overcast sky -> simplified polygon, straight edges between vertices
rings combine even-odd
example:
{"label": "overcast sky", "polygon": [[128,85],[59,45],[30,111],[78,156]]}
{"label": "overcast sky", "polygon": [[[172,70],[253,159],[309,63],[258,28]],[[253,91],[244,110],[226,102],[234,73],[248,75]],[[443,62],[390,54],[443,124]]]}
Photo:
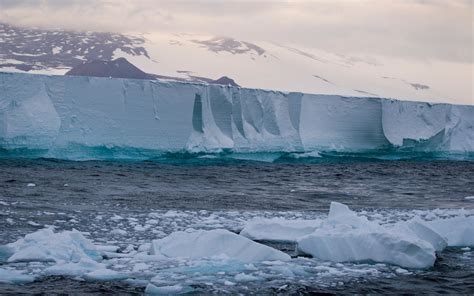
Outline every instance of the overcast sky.
{"label": "overcast sky", "polygon": [[235,37],[241,39],[255,41],[262,40],[278,42],[287,42],[302,46],[319,48],[334,52],[349,54],[378,54],[413,59],[439,60],[463,63],[473,63],[473,0],[403,0],[343,1],[325,0],[303,1],[178,1],[131,0],[0,0],[0,21],[21,25],[31,25],[43,27],[122,32],[166,32],[193,33]]}

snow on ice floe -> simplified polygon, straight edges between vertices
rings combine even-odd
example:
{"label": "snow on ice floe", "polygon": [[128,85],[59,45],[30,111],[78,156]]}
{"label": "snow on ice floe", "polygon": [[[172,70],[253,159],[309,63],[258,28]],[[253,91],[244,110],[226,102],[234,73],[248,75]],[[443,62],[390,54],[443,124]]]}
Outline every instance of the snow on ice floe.
{"label": "snow on ice floe", "polygon": [[215,257],[222,257],[245,262],[255,262],[269,260],[275,260],[286,261],[290,260],[290,256],[282,252],[264,245],[252,241],[252,240],[223,229],[218,229],[214,230],[200,230],[189,232],[175,232],[165,238],[152,241],[151,254],[169,257],[179,257],[197,259]]}
{"label": "snow on ice floe", "polygon": [[306,235],[313,233],[321,224],[323,220],[290,220],[279,218],[272,218],[268,219],[260,218],[255,218],[247,222],[240,234],[241,235],[254,240],[268,241],[293,242]]}

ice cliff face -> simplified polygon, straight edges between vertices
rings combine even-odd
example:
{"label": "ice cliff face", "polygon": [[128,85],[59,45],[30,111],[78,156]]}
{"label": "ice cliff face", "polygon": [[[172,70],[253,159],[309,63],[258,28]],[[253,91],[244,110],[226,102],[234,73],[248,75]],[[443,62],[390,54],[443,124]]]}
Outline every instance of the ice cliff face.
{"label": "ice cliff face", "polygon": [[76,144],[87,146],[127,147],[168,151],[212,151],[227,148],[236,151],[306,151],[322,149],[355,151],[396,147],[427,151],[474,152],[474,106],[420,103],[372,98],[357,98],[297,93],[287,93],[227,86],[141,80],[0,73],[0,149],[27,148],[56,149]]}

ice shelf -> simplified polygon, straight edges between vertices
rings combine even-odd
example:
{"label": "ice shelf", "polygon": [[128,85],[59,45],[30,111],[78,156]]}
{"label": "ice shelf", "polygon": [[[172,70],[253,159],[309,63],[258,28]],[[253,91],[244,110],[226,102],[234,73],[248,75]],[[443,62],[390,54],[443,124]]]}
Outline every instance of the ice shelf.
{"label": "ice shelf", "polygon": [[226,86],[149,80],[115,79],[92,77],[54,76],[13,73],[0,73],[0,148],[7,149],[27,148],[48,150],[53,158],[55,152],[72,153],[76,147],[119,147],[168,151],[216,151],[227,149],[238,152],[281,151],[314,151],[325,149],[351,151],[406,148],[418,151],[474,152],[474,106],[463,105],[435,104],[375,98],[366,98],[282,92]]}

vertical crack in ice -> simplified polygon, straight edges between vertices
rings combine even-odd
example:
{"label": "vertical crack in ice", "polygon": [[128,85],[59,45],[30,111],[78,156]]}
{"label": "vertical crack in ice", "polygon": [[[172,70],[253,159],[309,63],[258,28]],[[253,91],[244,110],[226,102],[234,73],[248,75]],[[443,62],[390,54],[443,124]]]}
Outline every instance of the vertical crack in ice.
{"label": "vertical crack in ice", "polygon": [[257,95],[255,94],[256,90],[249,89],[244,92],[242,97],[241,95],[241,104],[244,121],[254,128],[257,133],[260,134],[262,129],[264,112],[261,103],[258,99]]}
{"label": "vertical crack in ice", "polygon": [[239,132],[244,139],[245,137],[245,133],[243,125],[242,111],[241,102],[241,92],[240,88],[233,88],[232,95],[232,117],[234,124]]}
{"label": "vertical crack in ice", "polygon": [[205,132],[204,131],[202,111],[202,102],[201,95],[196,93],[195,96],[194,104],[193,109],[193,113],[192,122],[194,131],[201,133]]}
{"label": "vertical crack in ice", "polygon": [[279,120],[278,115],[278,104],[280,104],[280,101],[277,96],[273,96],[273,92],[270,93],[266,93],[264,97],[260,98],[262,103],[264,112],[263,113],[263,122],[265,130],[269,133],[276,136],[282,135],[277,121]]}
{"label": "vertical crack in ice", "polygon": [[148,84],[150,88],[150,92],[151,94],[153,107],[154,117],[157,120],[161,120],[159,114],[157,103],[159,100],[156,99],[155,88],[155,84],[151,82],[151,83]]}
{"label": "vertical crack in ice", "polygon": [[301,103],[303,94],[301,93],[290,93],[287,98],[288,100],[289,115],[293,128],[299,133],[300,128],[299,127],[300,123],[301,109]]}
{"label": "vertical crack in ice", "polygon": [[220,131],[220,132],[226,136],[230,139],[232,139],[232,105],[231,96],[229,93],[229,89],[221,86],[215,85],[208,85],[208,93],[211,112],[214,123]]}

